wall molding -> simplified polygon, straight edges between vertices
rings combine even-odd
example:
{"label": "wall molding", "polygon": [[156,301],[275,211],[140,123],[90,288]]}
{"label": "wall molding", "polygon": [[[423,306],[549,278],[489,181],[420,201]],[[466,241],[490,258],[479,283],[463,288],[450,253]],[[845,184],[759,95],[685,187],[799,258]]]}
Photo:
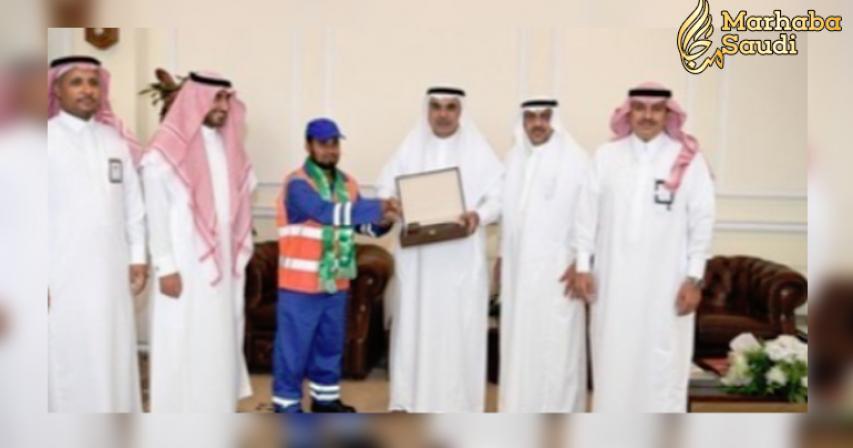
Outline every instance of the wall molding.
{"label": "wall molding", "polygon": [[335,40],[336,36],[335,31],[331,28],[327,28],[324,33],[324,53],[323,76],[323,85],[324,91],[323,95],[324,115],[328,117],[334,116],[333,103],[334,91],[333,93],[334,73],[336,55]]}
{"label": "wall molding", "polygon": [[179,74],[179,53],[180,49],[179,44],[179,32],[177,28],[173,28],[164,31],[168,34],[168,38],[164,39],[166,45],[164,49],[165,58],[166,62],[165,67],[171,74]]}
{"label": "wall molding", "polygon": [[292,154],[297,154],[303,139],[299,138],[302,134],[299,122],[299,113],[301,109],[302,101],[302,81],[303,59],[304,55],[303,50],[303,37],[302,33],[298,28],[294,28],[290,34],[291,40],[290,63],[291,61],[290,72],[291,77],[290,84],[290,94],[288,106],[288,116],[289,114],[288,126],[290,146],[291,150],[285,152],[285,158],[286,166],[294,166],[296,161],[292,159]]}
{"label": "wall molding", "polygon": [[266,206],[252,206],[252,214],[253,218],[258,219],[276,219],[276,211],[274,207]]}
{"label": "wall molding", "polygon": [[53,59],[69,55],[74,53],[74,33],[79,28],[48,28],[48,39],[47,43],[48,53],[48,58]]}
{"label": "wall molding", "polygon": [[720,232],[776,233],[789,233],[806,235],[808,231],[808,226],[806,222],[769,221],[751,220],[721,220],[715,223],[715,231]]}
{"label": "wall molding", "polygon": [[517,32],[517,39],[518,51],[517,60],[518,64],[517,80],[518,102],[522,101],[527,97],[529,88],[528,63],[529,32],[525,29],[519,29]]}
{"label": "wall molding", "polygon": [[721,70],[719,91],[717,96],[718,104],[718,130],[717,147],[715,153],[716,166],[714,168],[717,185],[725,185],[727,156],[729,143],[729,122],[730,92],[732,80],[731,74],[732,68],[730,63],[726,70]]}
{"label": "wall molding", "polygon": [[551,28],[551,58],[552,68],[551,91],[551,96],[556,99],[559,99],[562,92],[563,66],[563,41],[562,34],[557,28]]}
{"label": "wall molding", "polygon": [[[747,220],[720,220],[715,223],[715,231],[732,233],[737,232],[775,234],[807,234],[808,230],[807,222]],[[274,207],[268,206],[256,206],[252,208],[253,217],[258,220],[274,220],[276,217],[276,211]]]}
{"label": "wall molding", "polygon": [[[685,71],[686,78],[685,83],[685,104],[684,109],[687,117],[694,117],[696,98],[696,89],[695,80],[696,76],[690,73]],[[685,124],[685,131],[691,134],[695,134],[694,124],[697,121],[688,119]]]}
{"label": "wall molding", "polygon": [[[802,201],[804,202],[808,200],[808,196],[806,192],[785,191],[774,191],[770,190],[764,191],[757,190],[753,191],[747,190],[742,191],[732,190],[718,190],[716,194],[718,199],[733,200],[751,200],[774,201],[789,201],[793,202]],[[258,183],[258,187],[264,189],[277,189],[281,187],[282,183],[278,181],[262,181]],[[376,186],[372,184],[361,184],[360,188],[367,190],[375,190]]]}
{"label": "wall molding", "polygon": [[748,191],[726,190],[717,191],[716,196],[721,199],[746,200],[782,201],[800,201],[804,202],[808,200],[808,196],[806,192],[767,191]]}

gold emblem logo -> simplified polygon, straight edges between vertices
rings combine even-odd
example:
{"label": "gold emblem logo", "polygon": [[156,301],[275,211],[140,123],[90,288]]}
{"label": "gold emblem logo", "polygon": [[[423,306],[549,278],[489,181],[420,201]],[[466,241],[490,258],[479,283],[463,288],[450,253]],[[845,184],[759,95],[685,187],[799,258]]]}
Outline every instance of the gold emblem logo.
{"label": "gold emblem logo", "polygon": [[[764,16],[756,15],[749,15],[743,9],[734,15],[726,10],[721,10],[722,20],[720,30],[725,33],[721,38],[721,47],[714,50],[712,54],[705,56],[712,48],[712,36],[714,32],[713,20],[708,0],[699,0],[695,8],[680,26],[677,35],[677,45],[682,65],[689,73],[700,74],[713,64],[720,69],[724,68],[726,56],[739,54],[744,55],[798,55],[796,32],[815,32],[824,31],[837,32],[842,30],[842,16],[822,17],[813,10],[808,10],[805,15],[790,17],[784,15],[781,10],[774,10],[772,14]],[[741,39],[739,32],[754,32],[778,32],[778,39]]]}
{"label": "gold emblem logo", "polygon": [[706,57],[703,61],[698,62],[709,50],[712,44],[711,38],[714,29],[708,0],[699,0],[696,7],[682,24],[677,34],[677,44],[683,67],[689,72],[695,74],[701,73],[712,64],[716,64],[721,70],[724,66],[724,55],[720,49],[716,49],[713,55]]}

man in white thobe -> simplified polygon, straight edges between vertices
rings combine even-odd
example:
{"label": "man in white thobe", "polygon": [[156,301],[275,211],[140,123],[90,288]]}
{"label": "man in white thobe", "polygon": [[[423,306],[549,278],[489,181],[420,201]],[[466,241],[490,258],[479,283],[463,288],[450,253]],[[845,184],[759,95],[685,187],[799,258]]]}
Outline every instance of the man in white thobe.
{"label": "man in white thobe", "polygon": [[145,240],[145,209],[135,164],[138,159],[138,146],[113,115],[108,102],[108,75],[96,59],[85,57],[69,57],[52,61],[49,77],[50,100],[47,136],[50,230],[48,345],[49,349],[49,410],[56,412],[132,412],[141,410],[141,405],[132,294],[139,294],[147,279]]}
{"label": "man in white thobe", "polygon": [[507,158],[503,198],[501,253],[501,362],[499,388],[499,411],[504,412],[584,412],[586,404],[586,346],[585,305],[582,300],[570,297],[568,284],[573,275],[574,252],[572,244],[576,202],[586,177],[589,163],[586,153],[562,127],[557,116],[557,101],[552,99],[532,99],[522,103],[520,117],[515,130],[516,143]]}
{"label": "man in white thobe", "polygon": [[[10,96],[4,97],[0,92],[0,101],[8,101],[5,105],[9,113],[0,117],[0,206],[4,211],[0,216],[0,250],[4,254],[0,259],[0,398],[0,414],[3,418],[16,416],[22,423],[27,423],[34,413],[43,414],[47,406],[47,317],[45,313],[47,294],[47,274],[43,262],[50,257],[48,246],[48,187],[46,129],[48,96],[44,78],[46,64],[42,62],[23,61],[4,73],[0,72],[0,90],[8,87]],[[21,430],[28,427],[7,419],[7,425],[16,426],[8,429]],[[7,431],[0,429],[7,444],[15,446]]]}
{"label": "man in white thobe", "polygon": [[215,74],[191,73],[174,98],[143,162],[143,175],[149,218],[152,260],[159,281],[153,300],[151,343],[151,412],[235,412],[238,399],[252,395],[242,348],[243,339],[245,267],[252,252],[251,225],[251,195],[257,183],[243,145],[245,110],[228,81]]}
{"label": "man in white thobe", "polygon": [[484,226],[496,221],[499,217],[502,167],[490,146],[471,120],[466,119],[463,100],[465,91],[455,88],[436,87],[428,90],[424,105],[424,115],[383,170],[378,183],[380,196],[385,198],[397,196],[395,180],[398,176],[454,167],[459,167],[467,212],[459,219],[469,232],[467,238],[404,248],[395,249],[395,278],[388,291],[391,297],[390,409],[411,412],[483,412],[485,396],[488,304],[488,272]]}
{"label": "man in white thobe", "polygon": [[694,314],[701,299],[701,285],[712,239],[715,201],[711,174],[694,138],[681,130],[687,116],[671,97],[671,91],[653,83],[646,83],[630,91],[625,103],[615,111],[611,124],[616,138],[595,153],[590,176],[580,199],[576,232],[577,268],[576,293],[591,302],[591,342],[594,392],[593,409],[598,412],[685,412],[687,403],[687,390],[693,350]]}

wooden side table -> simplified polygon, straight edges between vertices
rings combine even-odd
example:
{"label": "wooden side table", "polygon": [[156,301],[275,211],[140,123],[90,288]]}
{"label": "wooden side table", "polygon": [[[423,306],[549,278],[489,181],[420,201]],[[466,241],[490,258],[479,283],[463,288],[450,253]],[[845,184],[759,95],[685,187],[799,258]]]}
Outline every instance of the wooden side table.
{"label": "wooden side table", "polygon": [[719,379],[697,379],[690,382],[688,394],[688,412],[729,412],[752,413],[804,413],[808,411],[808,403],[791,403],[775,397],[759,397],[727,393],[723,390]]}

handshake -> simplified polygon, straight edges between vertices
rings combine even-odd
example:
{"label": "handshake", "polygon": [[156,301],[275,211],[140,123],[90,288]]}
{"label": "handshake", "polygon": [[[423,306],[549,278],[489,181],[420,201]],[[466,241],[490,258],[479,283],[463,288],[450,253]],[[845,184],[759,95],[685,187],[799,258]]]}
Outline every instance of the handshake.
{"label": "handshake", "polygon": [[401,204],[398,199],[395,198],[381,199],[382,220],[379,224],[384,227],[392,225],[401,218],[402,214]]}

